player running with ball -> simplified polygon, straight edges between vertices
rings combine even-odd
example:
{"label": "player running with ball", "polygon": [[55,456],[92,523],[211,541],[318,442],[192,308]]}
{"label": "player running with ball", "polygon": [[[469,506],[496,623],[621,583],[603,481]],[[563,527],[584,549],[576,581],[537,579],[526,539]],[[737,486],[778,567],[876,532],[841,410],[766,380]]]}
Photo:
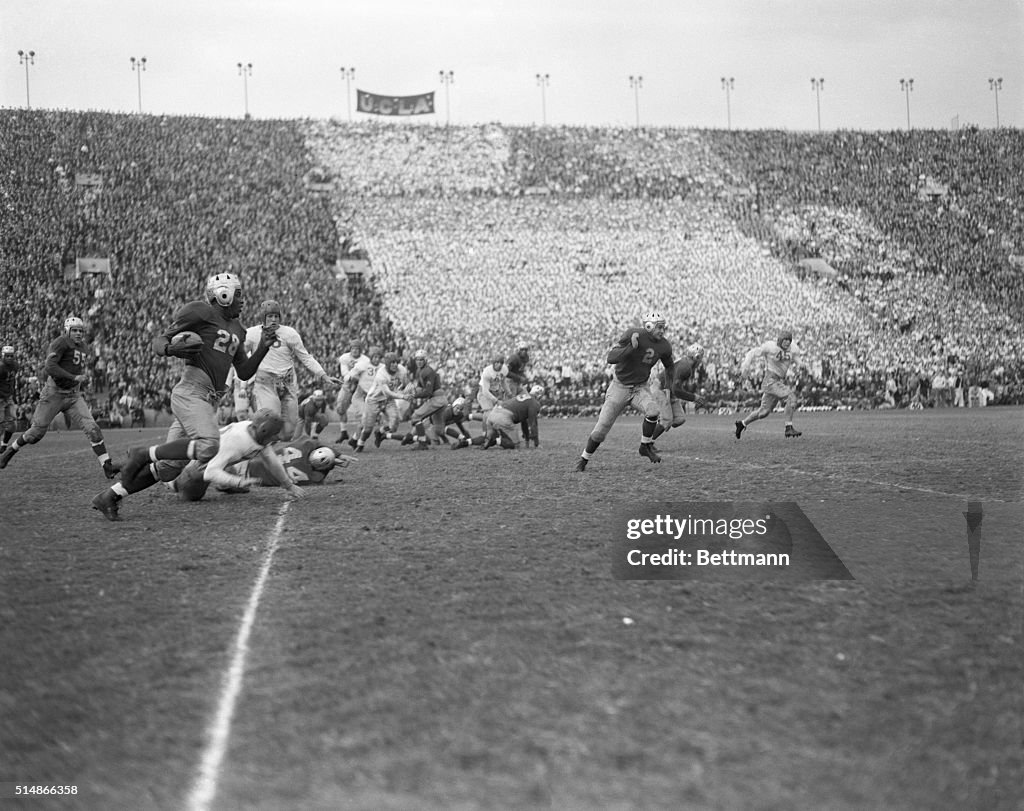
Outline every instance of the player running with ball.
{"label": "player running with ball", "polygon": [[[264,325],[255,353],[250,356],[245,349],[246,333],[238,319],[243,306],[243,295],[239,278],[231,273],[217,273],[207,280],[206,299],[189,302],[177,310],[167,331],[153,339],[153,351],[159,356],[177,356],[185,359],[182,377],[172,390],[171,407],[174,419],[163,444],[131,450],[121,473],[121,481],[95,496],[91,505],[111,521],[119,521],[119,503],[124,497],[150,487],[158,481],[173,481],[191,459],[203,464],[211,461],[219,451],[220,439],[216,408],[227,387],[228,370],[233,367],[241,381],[251,378],[276,340],[276,328]],[[184,332],[196,332],[198,340],[174,341],[175,337]]]}
{"label": "player running with ball", "polygon": [[613,377],[608,387],[598,420],[574,469],[583,472],[599,446],[604,440],[615,421],[628,405],[632,405],[644,415],[639,453],[654,463],[661,462],[661,457],[653,446],[654,431],[659,422],[660,408],[650,389],[649,379],[652,368],[659,360],[666,371],[673,368],[672,347],[665,337],[666,321],[659,312],[649,312],[642,317],[642,329],[631,329],[626,331],[607,355],[607,362],[614,365]]}

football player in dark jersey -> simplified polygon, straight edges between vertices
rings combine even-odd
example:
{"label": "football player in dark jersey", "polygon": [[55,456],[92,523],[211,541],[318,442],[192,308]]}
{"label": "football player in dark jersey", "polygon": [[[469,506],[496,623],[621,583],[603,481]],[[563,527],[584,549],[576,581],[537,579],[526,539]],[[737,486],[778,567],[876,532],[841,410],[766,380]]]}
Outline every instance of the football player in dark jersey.
{"label": "football player in dark jersey", "polygon": [[697,408],[703,408],[707,404],[691,389],[695,371],[702,363],[705,351],[701,344],[695,343],[686,347],[682,357],[674,362],[669,370],[662,370],[661,405],[660,420],[652,435],[654,440],[672,428],[679,427],[685,423],[685,413],[682,402],[693,402]]}
{"label": "football player in dark jersey", "polygon": [[659,312],[649,312],[642,317],[642,327],[627,329],[607,355],[607,362],[614,366],[613,378],[609,384],[597,422],[574,469],[582,472],[608,433],[615,421],[628,405],[632,405],[644,415],[639,453],[654,463],[662,461],[653,444],[653,434],[659,420],[660,409],[651,392],[649,380],[652,367],[660,361],[665,370],[671,369],[673,362],[671,343],[665,337],[666,321]]}
{"label": "football player in dark jersey", "polygon": [[71,315],[63,322],[63,334],[50,343],[45,363],[48,378],[34,412],[31,426],[0,455],[0,469],[5,468],[17,452],[26,445],[38,443],[46,434],[52,422],[60,412],[66,415],[69,426],[81,429],[88,439],[107,478],[112,480],[117,471],[108,454],[102,433],[81,390],[89,378],[86,365],[90,356],[85,339],[85,322],[80,318]]}
{"label": "football player in dark jersey", "polygon": [[[131,449],[119,482],[95,496],[91,505],[111,521],[120,520],[117,509],[122,498],[151,486],[158,481],[173,481],[190,459],[206,464],[218,453],[220,436],[216,408],[224,393],[229,369],[233,367],[239,379],[246,380],[252,377],[276,339],[274,326],[264,326],[255,352],[250,357],[245,348],[245,331],[238,318],[243,306],[243,295],[239,278],[231,273],[218,273],[208,278],[205,299],[189,302],[177,310],[169,328],[153,340],[153,350],[157,355],[182,357],[185,361],[182,377],[172,390],[171,408],[174,419],[163,444]],[[195,332],[202,339],[197,342],[173,342],[174,336],[187,331]]]}
{"label": "football player in dark jersey", "polygon": [[15,386],[20,365],[16,358],[14,345],[4,345],[0,351],[0,456],[6,451],[16,425],[14,409]]}

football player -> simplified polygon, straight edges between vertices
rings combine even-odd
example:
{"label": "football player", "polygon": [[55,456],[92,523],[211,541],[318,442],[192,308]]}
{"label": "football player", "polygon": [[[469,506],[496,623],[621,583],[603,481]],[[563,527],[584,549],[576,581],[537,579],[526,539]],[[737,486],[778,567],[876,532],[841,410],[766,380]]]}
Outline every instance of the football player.
{"label": "football player", "polygon": [[746,428],[754,421],[768,417],[780,401],[785,401],[785,421],[784,437],[789,438],[801,437],[802,433],[793,427],[793,416],[797,407],[796,393],[787,382],[787,376],[797,356],[792,347],[793,333],[787,330],[781,332],[776,340],[768,340],[748,352],[741,363],[741,374],[745,377],[749,375],[753,364],[761,359],[765,365],[761,385],[762,396],[760,407],[741,420],[735,421],[735,436],[738,440]]}
{"label": "football player", "polygon": [[534,447],[539,447],[538,417],[540,409],[539,399],[546,393],[542,386],[536,384],[527,392],[498,404],[487,414],[484,424],[486,434],[481,447],[486,450],[496,445],[501,437],[509,437],[515,424],[520,424],[526,447],[530,447],[531,440]]}
{"label": "football player", "polygon": [[429,421],[438,439],[444,435],[445,425],[443,411],[449,404],[448,397],[437,372],[429,365],[426,350],[420,349],[415,352],[413,378],[408,389],[411,396],[421,402],[412,412],[410,417],[415,441],[414,450],[426,450],[430,447],[424,424]]}
{"label": "football player", "polygon": [[615,421],[628,405],[632,405],[643,414],[639,454],[654,463],[661,462],[661,457],[653,446],[653,434],[659,420],[660,408],[651,392],[649,380],[652,367],[660,361],[666,372],[674,365],[671,344],[665,337],[666,321],[659,312],[653,311],[643,315],[640,328],[631,328],[623,333],[616,344],[607,354],[607,362],[615,366],[598,419],[574,468],[577,472],[582,472],[608,433]]}
{"label": "football player", "polygon": [[[309,437],[301,437],[277,448],[276,454],[289,478],[296,485],[302,486],[323,483],[333,469],[347,467],[355,458],[341,453]],[[279,484],[271,468],[260,455],[234,466],[234,472],[246,477],[257,480],[263,486],[273,486]]]}
{"label": "football player", "polygon": [[392,351],[384,355],[383,361],[374,373],[373,381],[366,397],[360,432],[354,446],[356,452],[362,452],[367,439],[374,433],[377,419],[380,415],[384,415],[385,423],[383,432],[375,433],[375,444],[379,447],[381,440],[391,433],[393,439],[400,419],[396,401],[409,399],[403,390],[407,383],[407,374],[399,362],[398,355]]}
{"label": "football player", "polygon": [[[342,436],[342,442],[347,438],[351,447],[356,447],[365,408],[366,397],[373,385],[376,372],[382,362],[384,351],[381,347],[371,346],[368,350],[368,354],[360,356],[354,363],[350,371],[344,376],[342,389],[350,385],[354,390],[343,410],[338,411],[341,420]],[[349,412],[353,407],[356,412],[356,423],[351,436],[347,429]]]}
{"label": "football player", "polygon": [[50,425],[59,413],[63,413],[72,428],[80,428],[89,440],[107,479],[113,479],[118,469],[112,462],[106,448],[103,435],[94,418],[82,391],[89,378],[86,367],[90,355],[85,339],[85,323],[80,317],[70,316],[63,323],[63,334],[50,343],[45,363],[47,381],[36,406],[31,425],[20,437],[7,446],[0,457],[0,469],[5,468],[17,452],[26,445],[38,443],[47,433]]}
{"label": "football player", "polygon": [[217,454],[206,463],[191,462],[170,485],[183,501],[197,501],[202,499],[211,483],[223,491],[231,493],[246,492],[249,487],[262,483],[262,479],[246,472],[236,470],[235,465],[260,461],[262,472],[276,484],[285,490],[292,499],[306,496],[286,471],[280,459],[271,447],[284,426],[284,419],[278,414],[268,409],[258,409],[250,420],[234,423],[222,429]]}
{"label": "football player", "polygon": [[528,367],[530,363],[529,346],[524,340],[517,344],[514,352],[510,354],[505,362],[506,376],[510,397],[525,391],[529,381]]}
{"label": "football player", "polygon": [[451,448],[455,449],[465,447],[471,443],[471,437],[464,423],[470,419],[473,401],[466,397],[459,396],[443,410],[441,416],[446,427],[445,434],[457,440]]}
{"label": "football player", "polygon": [[478,386],[477,401],[484,415],[500,402],[512,396],[507,380],[508,369],[502,356],[498,355],[493,358],[491,363],[482,370]]}
{"label": "football player", "polygon": [[325,392],[321,389],[317,389],[299,404],[298,411],[300,426],[299,436],[294,438],[299,439],[305,434],[315,440],[319,438],[320,433],[327,427],[329,420],[327,413],[327,400]]}
{"label": "football player", "polygon": [[651,436],[654,440],[672,428],[679,427],[685,423],[685,412],[682,402],[693,402],[697,408],[707,407],[704,401],[691,390],[691,381],[696,370],[703,361],[705,350],[701,344],[694,343],[686,347],[681,358],[675,361],[671,368],[667,371],[663,369],[660,375],[660,419]]}
{"label": "football player", "polygon": [[[113,522],[119,520],[119,502],[126,496],[150,487],[158,481],[172,481],[191,459],[204,464],[216,456],[221,439],[215,407],[226,390],[228,370],[233,366],[240,380],[247,380],[253,376],[276,339],[276,327],[264,324],[255,354],[249,355],[245,347],[245,331],[238,319],[244,304],[241,282],[235,274],[225,272],[209,276],[205,289],[206,299],[189,302],[177,310],[168,329],[152,341],[154,354],[184,358],[185,362],[181,378],[171,392],[171,408],[174,419],[163,444],[131,449],[121,473],[121,481],[93,497],[92,506]],[[188,330],[197,333],[200,341],[171,342],[173,337]]]}
{"label": "football player", "polygon": [[16,358],[14,345],[4,345],[0,351],[0,456],[6,451],[16,425],[14,409],[15,386],[20,365]]}
{"label": "football player", "polygon": [[285,421],[283,438],[290,439],[302,433],[298,417],[298,387],[296,375],[296,362],[301,363],[325,387],[340,385],[342,381],[327,374],[321,364],[308,352],[298,331],[292,327],[281,324],[282,308],[276,300],[264,300],[260,306],[259,315],[262,324],[249,327],[245,335],[245,348],[250,353],[255,352],[261,339],[263,326],[274,329],[276,338],[254,376],[252,386],[252,398],[256,409],[268,409],[280,413]]}
{"label": "football player", "polygon": [[353,371],[357,364],[362,364],[362,369],[371,365],[369,356],[363,353],[363,342],[358,339],[352,339],[349,345],[349,350],[338,357],[338,361],[342,382],[335,403],[335,409],[339,416],[341,423],[341,442],[349,439],[347,430],[348,412],[358,385],[358,375],[353,376]]}

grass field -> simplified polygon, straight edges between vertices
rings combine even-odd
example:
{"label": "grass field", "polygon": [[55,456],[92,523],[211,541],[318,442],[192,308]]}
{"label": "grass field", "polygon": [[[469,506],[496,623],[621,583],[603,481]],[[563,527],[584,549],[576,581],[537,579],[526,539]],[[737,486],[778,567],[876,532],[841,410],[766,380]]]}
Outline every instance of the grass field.
{"label": "grass field", "polygon": [[[571,471],[592,421],[542,419],[539,450],[415,452],[387,442],[299,501],[287,504],[277,488],[183,504],[161,486],[125,500],[120,524],[107,523],[88,503],[106,483],[82,435],[53,432],[0,473],[0,780],[4,807],[42,809],[519,809],[1021,809],[1022,805],[1022,494],[1024,410],[1004,409],[799,414],[803,438],[785,441],[779,416],[754,425],[736,442],[730,417],[698,416],[658,441],[666,461],[656,466],[637,455],[638,421],[621,420],[583,475]],[[618,581],[610,575],[615,516],[651,504],[796,502],[855,579],[800,582]],[[980,579],[971,581],[965,517],[968,501],[982,502]],[[150,429],[107,432],[114,455],[160,436]],[[75,785],[77,794],[11,799],[15,784]]]}

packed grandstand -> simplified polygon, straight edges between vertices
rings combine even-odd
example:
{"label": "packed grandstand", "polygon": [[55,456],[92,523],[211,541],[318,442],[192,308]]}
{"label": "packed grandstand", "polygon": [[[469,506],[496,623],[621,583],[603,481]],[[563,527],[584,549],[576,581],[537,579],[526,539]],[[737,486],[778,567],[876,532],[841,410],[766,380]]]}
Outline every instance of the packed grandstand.
{"label": "packed grandstand", "polygon": [[181,361],[154,356],[149,344],[181,303],[199,297],[207,275],[227,269],[240,275],[251,308],[264,297],[280,300],[311,352],[331,369],[352,336],[402,352],[425,348],[455,393],[468,393],[489,360],[523,342],[530,344],[534,377],[548,389],[547,413],[588,413],[600,400],[611,370],[604,362],[607,346],[646,309],[662,310],[675,345],[699,341],[708,349],[701,386],[709,403],[734,406],[756,396],[738,370],[745,351],[784,328],[792,329],[807,366],[800,383],[803,402],[820,407],[885,406],[887,381],[896,381],[895,405],[909,404],[913,381],[954,377],[991,391],[994,404],[1024,402],[1024,165],[1024,137],[1019,130],[797,133],[778,131],[419,125],[313,120],[239,120],[60,111],[1,110],[2,184],[0,342],[14,345],[22,366],[17,396],[29,415],[47,346],[69,313],[85,317],[96,359],[91,395],[100,414],[125,392],[134,389],[155,409],[165,405]]}

